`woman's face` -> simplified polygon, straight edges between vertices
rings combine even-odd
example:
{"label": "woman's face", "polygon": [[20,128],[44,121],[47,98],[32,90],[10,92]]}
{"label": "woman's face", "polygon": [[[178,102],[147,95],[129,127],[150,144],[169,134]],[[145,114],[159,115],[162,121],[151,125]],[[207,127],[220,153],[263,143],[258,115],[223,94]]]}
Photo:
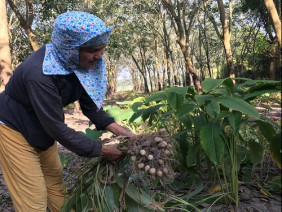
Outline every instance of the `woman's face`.
{"label": "woman's face", "polygon": [[98,46],[92,47],[82,47],[80,48],[79,61],[81,66],[88,68],[93,68],[94,66],[97,62],[103,56],[104,50],[106,46],[106,44],[103,44]]}

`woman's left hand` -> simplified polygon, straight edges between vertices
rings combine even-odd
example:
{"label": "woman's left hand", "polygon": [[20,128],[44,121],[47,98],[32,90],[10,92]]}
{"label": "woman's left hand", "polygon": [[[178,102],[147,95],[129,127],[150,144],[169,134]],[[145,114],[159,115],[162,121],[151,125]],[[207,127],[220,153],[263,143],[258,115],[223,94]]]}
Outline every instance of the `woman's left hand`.
{"label": "woman's left hand", "polygon": [[118,136],[125,136],[132,137],[136,135],[130,131],[127,130],[115,122],[113,123],[112,123],[105,128],[110,131],[114,134]]}

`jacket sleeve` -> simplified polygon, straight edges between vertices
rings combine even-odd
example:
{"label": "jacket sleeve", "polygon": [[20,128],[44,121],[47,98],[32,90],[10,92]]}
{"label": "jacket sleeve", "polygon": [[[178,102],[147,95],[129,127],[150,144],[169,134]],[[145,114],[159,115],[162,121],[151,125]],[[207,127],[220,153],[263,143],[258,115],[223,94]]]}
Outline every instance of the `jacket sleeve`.
{"label": "jacket sleeve", "polygon": [[67,126],[64,122],[64,115],[62,101],[58,90],[51,79],[46,83],[41,83],[38,81],[33,80],[26,83],[26,87],[28,92],[28,98],[30,98],[31,103],[37,117],[38,117],[39,121],[43,128],[49,136],[61,143],[62,145],[80,156],[89,157],[95,157],[99,156],[101,151],[102,145],[100,141],[94,141],[84,136],[72,129]]}
{"label": "jacket sleeve", "polygon": [[114,122],[115,122],[113,118],[108,115],[102,108],[99,111],[96,105],[91,99],[85,91],[84,89],[83,92],[79,100],[81,109],[84,115],[90,119],[96,127],[97,130],[103,130],[110,124]]}

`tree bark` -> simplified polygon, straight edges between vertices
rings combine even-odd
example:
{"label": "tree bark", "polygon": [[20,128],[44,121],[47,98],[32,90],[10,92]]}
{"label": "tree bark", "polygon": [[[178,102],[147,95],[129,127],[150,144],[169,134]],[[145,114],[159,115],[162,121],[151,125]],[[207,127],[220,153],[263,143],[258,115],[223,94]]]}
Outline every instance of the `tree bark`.
{"label": "tree bark", "polygon": [[[186,25],[185,14],[186,14],[185,7],[182,7],[180,1],[178,0],[176,2],[177,7],[175,11],[174,7],[171,1],[169,0],[162,0],[162,3],[165,8],[169,11],[172,18],[172,21],[174,21],[176,25],[176,33],[178,37],[178,43],[182,52],[186,66],[185,79],[186,77],[186,85],[190,85],[190,75],[192,75],[192,79],[193,79],[196,90],[200,93],[202,92],[202,89],[200,81],[194,68],[192,64],[191,59],[188,54],[189,38],[190,31],[192,27],[192,23],[198,9],[194,4],[194,9],[189,15],[189,19],[188,26]],[[181,17],[181,13],[182,11],[182,15]]]}
{"label": "tree bark", "polygon": [[[224,7],[223,2],[222,0],[217,0],[220,16],[221,23],[223,32],[223,36],[222,40],[223,42],[226,55],[227,65],[229,75],[231,78],[235,78],[234,68],[233,61],[233,57],[231,47],[231,20],[229,20],[229,25],[228,23],[225,15],[225,11]],[[231,13],[232,9],[230,12]],[[231,16],[230,18],[232,18]]]}
{"label": "tree bark", "polygon": [[155,68],[157,75],[157,86],[159,91],[161,91],[161,87],[162,89],[161,84],[160,73],[160,69],[158,57],[158,39],[156,34],[154,34],[155,46]]}
{"label": "tree bark", "polygon": [[139,84],[137,73],[133,67],[132,66],[130,70],[132,78],[133,91],[138,92],[140,91],[140,82]]}
{"label": "tree bark", "polygon": [[277,38],[280,50],[281,50],[281,21],[280,19],[274,3],[273,0],[264,0],[264,3],[270,15],[274,28]]}
{"label": "tree bark", "polygon": [[26,3],[26,17],[24,18],[17,7],[12,0],[7,0],[8,3],[13,11],[16,15],[20,23],[20,25],[25,31],[32,47],[34,52],[40,48],[40,46],[36,38],[36,37],[32,31],[32,28],[31,28],[33,20],[34,14],[32,3],[32,1],[31,0],[27,0]]}
{"label": "tree bark", "polygon": [[143,78],[144,82],[144,93],[149,93],[149,89],[148,84],[146,78],[146,74],[143,72],[146,72],[142,70],[135,57],[132,55],[132,58],[137,68],[141,74]]}
{"label": "tree bark", "polygon": [[116,87],[117,81],[117,74],[116,67],[110,57],[108,57],[107,60],[108,61],[107,64],[107,84],[108,82],[107,89],[107,96],[112,95],[117,91],[117,85]]}
{"label": "tree bark", "polygon": [[233,58],[231,46],[231,29],[232,13],[231,0],[229,0],[229,7],[230,11],[229,18],[229,24],[228,24],[225,13],[224,5],[222,0],[217,0],[219,12],[220,14],[220,20],[222,27],[222,34],[220,33],[215,20],[213,17],[206,8],[207,1],[205,0],[204,6],[205,6],[206,13],[208,16],[214,27],[215,31],[219,38],[222,42],[224,46],[224,49],[226,58],[227,66],[229,77],[234,78],[235,78],[234,66],[233,62]]}
{"label": "tree bark", "polygon": [[170,39],[169,34],[167,30],[166,21],[166,11],[163,16],[163,20],[162,21],[163,26],[164,40],[163,38],[164,46],[164,50],[165,56],[164,61],[166,66],[167,80],[167,84],[165,81],[163,82],[167,85],[164,85],[165,88],[168,84],[168,86],[171,86],[171,80],[170,82],[171,73],[171,69],[169,61],[169,57],[170,43]]}
{"label": "tree bark", "polygon": [[203,30],[204,40],[206,45],[205,48],[205,52],[207,61],[206,61],[209,75],[210,79],[211,77],[212,79],[213,75],[211,71],[210,59],[209,46],[208,37],[206,31],[206,15],[204,15],[204,26]]}
{"label": "tree bark", "polygon": [[5,86],[9,80],[10,76],[12,75],[11,56],[9,44],[8,24],[7,19],[6,5],[6,1],[4,0],[0,0],[0,18],[1,22],[0,27],[0,92],[3,91]]}

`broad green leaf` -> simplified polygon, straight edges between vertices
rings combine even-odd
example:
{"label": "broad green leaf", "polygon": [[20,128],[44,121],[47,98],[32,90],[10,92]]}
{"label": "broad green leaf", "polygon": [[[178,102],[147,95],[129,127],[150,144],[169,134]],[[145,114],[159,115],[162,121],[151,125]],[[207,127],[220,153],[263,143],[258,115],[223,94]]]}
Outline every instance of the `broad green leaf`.
{"label": "broad green leaf", "polygon": [[172,87],[174,88],[169,88],[164,91],[167,98],[168,103],[172,109],[173,109],[177,110],[182,104],[185,98],[188,88],[186,87]]}
{"label": "broad green leaf", "polygon": [[271,141],[272,140],[274,135],[276,135],[276,132],[274,128],[270,123],[258,120],[257,122],[256,120],[256,122],[259,127],[260,131],[265,138],[269,141]]}
{"label": "broad green leaf", "polygon": [[209,115],[210,116],[213,118],[215,118],[220,111],[220,106],[218,102],[212,101],[206,106],[206,111]]}
{"label": "broad green leaf", "polygon": [[118,121],[129,120],[134,113],[133,110],[129,109],[127,109],[123,111],[122,110],[120,114],[115,116],[115,121]]}
{"label": "broad green leaf", "polygon": [[227,78],[227,80],[226,78],[222,84],[223,85],[224,85],[226,89],[229,93],[233,93],[234,91],[234,84],[232,79],[231,78]]}
{"label": "broad green leaf", "polygon": [[246,81],[251,80],[250,78],[238,77],[236,77],[235,80],[238,81],[238,80],[242,81]]}
{"label": "broad green leaf", "polygon": [[173,139],[174,137],[177,142],[178,142],[179,146],[180,157],[180,161],[183,167],[186,167],[187,163],[186,162],[186,158],[189,147],[189,142],[187,138],[187,134],[190,130],[190,129],[188,130],[181,131],[178,133],[173,135]]}
{"label": "broad green leaf", "polygon": [[242,113],[237,111],[232,111],[231,117],[230,115],[228,118],[229,124],[232,130],[233,134],[236,134],[238,131],[240,127],[242,115]]}
{"label": "broad green leaf", "polygon": [[127,197],[126,199],[125,197],[126,205],[127,212],[149,212],[152,211],[148,209],[139,204],[135,204],[137,203],[132,199]]}
{"label": "broad green leaf", "polygon": [[191,145],[189,145],[188,153],[187,151],[186,158],[186,164],[188,168],[194,166],[196,162],[196,155],[201,151],[201,147],[199,143],[199,142]]}
{"label": "broad green leaf", "polygon": [[282,82],[278,81],[272,80],[256,80],[248,79],[248,80],[241,84],[238,85],[242,86],[246,86],[249,87],[254,85],[257,84],[263,85],[268,84],[277,84],[277,85]]}
{"label": "broad green leaf", "polygon": [[190,86],[188,86],[187,94],[189,94],[189,96],[194,97],[196,93],[195,88]]}
{"label": "broad green leaf", "polygon": [[192,127],[192,123],[190,117],[189,119],[189,115],[184,116],[186,115],[184,115],[180,117],[179,120],[180,121],[183,123],[186,128],[191,128]]}
{"label": "broad green leaf", "polygon": [[145,109],[143,111],[142,117],[143,121],[145,121],[150,117],[155,114],[155,112],[161,107],[166,105],[162,104],[157,104],[159,105],[155,105]]}
{"label": "broad green leaf", "polygon": [[251,99],[251,98],[260,96],[264,94],[271,93],[276,93],[280,91],[273,89],[266,89],[268,90],[263,90],[257,91],[250,93],[249,93],[244,96],[243,97],[244,101],[245,100]]}
{"label": "broad green leaf", "polygon": [[143,101],[145,97],[138,97],[136,98],[131,101],[131,105],[132,105],[138,102],[143,102]]}
{"label": "broad green leaf", "polygon": [[[130,198],[136,202],[136,204],[139,204],[151,210],[156,211],[163,211],[165,210],[161,207],[155,207],[153,203],[155,203],[154,202],[151,196],[143,190],[140,188],[135,187],[133,184],[129,183],[126,185],[125,192]],[[123,180],[121,177],[117,177],[116,180],[118,186],[122,188],[124,188],[124,185]]]}
{"label": "broad green leaf", "polygon": [[67,164],[71,161],[71,156],[66,156],[62,154],[59,154],[59,157],[63,168],[65,168]]}
{"label": "broad green leaf", "polygon": [[108,184],[105,188],[105,198],[107,201],[107,207],[108,205],[107,210],[109,212],[118,211],[119,209],[119,204],[118,206],[119,201],[118,203],[120,192],[121,192],[119,188],[119,193],[116,191],[114,190],[117,190],[113,184],[113,186],[109,185]]}
{"label": "broad green leaf", "polygon": [[153,101],[156,102],[160,101],[166,98],[166,96],[164,92],[162,90],[161,92],[157,92],[146,98],[145,101],[146,103],[153,102]]}
{"label": "broad green leaf", "polygon": [[140,109],[142,110],[137,110],[131,117],[129,120],[129,122],[133,122],[143,114],[143,111],[146,109]]}
{"label": "broad green leaf", "polygon": [[261,118],[262,121],[265,121],[271,124],[276,128],[278,129],[281,128],[281,125],[280,125],[276,122],[272,120],[272,119],[267,117],[267,116],[262,115]]}
{"label": "broad green leaf", "polygon": [[135,102],[132,106],[132,110],[135,112],[137,112],[138,108],[142,106],[143,104],[143,102]]}
{"label": "broad green leaf", "polygon": [[206,101],[210,100],[214,98],[212,95],[196,95],[195,98],[196,102],[200,105],[204,105],[206,102]]}
{"label": "broad green leaf", "polygon": [[199,106],[194,104],[186,103],[184,104],[180,107],[178,109],[175,113],[176,117],[180,117],[184,115],[189,115],[189,113],[193,111],[198,108],[199,108]]}
{"label": "broad green leaf", "polygon": [[107,111],[111,117],[112,116],[114,118],[115,118],[120,115],[121,111],[121,109],[119,107],[115,106],[111,108]]}
{"label": "broad green leaf", "polygon": [[263,156],[263,148],[259,143],[252,141],[250,143],[249,141],[250,153],[250,157],[253,164],[253,166],[255,166],[259,164],[262,160]]}
{"label": "broad green leaf", "polygon": [[217,87],[222,84],[222,82],[226,79],[216,79],[209,78],[205,79],[202,83],[202,87],[203,91],[207,93],[213,90]]}
{"label": "broad green leaf", "polygon": [[[158,120],[155,124],[157,124],[155,126],[159,123],[161,123],[162,126],[168,118],[169,121],[171,121],[171,117],[170,116],[176,111],[172,110],[169,110],[171,111],[168,111],[164,113],[160,116]],[[151,122],[150,124],[152,124]]]}
{"label": "broad green leaf", "polygon": [[200,131],[200,140],[203,149],[209,158],[214,164],[219,165],[222,159],[224,152],[224,143],[221,137],[221,130],[219,125],[215,123],[208,123],[208,124],[202,127]]}
{"label": "broad green leaf", "polygon": [[103,110],[107,111],[108,110],[113,107],[110,105],[106,105],[108,106],[103,107]]}
{"label": "broad green leaf", "polygon": [[282,151],[281,142],[281,132],[280,132],[274,136],[273,135],[273,139],[271,139],[270,144],[270,151],[273,158],[281,170],[282,167],[281,166]]}
{"label": "broad green leaf", "polygon": [[89,128],[88,127],[85,131],[85,133],[80,131],[81,134],[92,140],[97,140],[103,133],[103,132],[96,130],[98,129],[93,129],[93,130]]}
{"label": "broad green leaf", "polygon": [[260,115],[256,109],[256,108],[246,102],[245,101],[238,98],[233,97],[229,96],[224,96],[216,98],[213,100],[216,101],[220,103],[224,106],[231,109],[239,111],[243,113],[254,117],[259,119],[260,117]]}
{"label": "broad green leaf", "polygon": [[205,115],[198,115],[196,116],[191,116],[189,117],[191,121],[194,125],[194,127],[196,130],[200,130],[202,126],[206,125],[208,122],[208,121]]}
{"label": "broad green leaf", "polygon": [[130,105],[131,101],[125,101],[121,102],[116,102],[116,104],[121,105]]}
{"label": "broad green leaf", "polygon": [[230,116],[232,114],[230,112],[226,111],[221,111],[216,117],[215,121],[221,121],[222,119],[226,119],[225,118]]}
{"label": "broad green leaf", "polygon": [[269,83],[263,82],[265,83],[259,83],[256,85],[250,87],[248,91],[248,93],[251,93],[257,91],[266,90],[270,90],[274,89],[278,91],[278,92],[282,90],[278,89],[280,88],[281,82],[278,82],[278,81],[274,83]]}
{"label": "broad green leaf", "polygon": [[277,192],[281,194],[282,189],[281,182],[282,182],[281,175],[277,176],[276,176],[269,182],[268,180],[267,185],[264,186],[264,188],[266,188],[268,190]]}
{"label": "broad green leaf", "polygon": [[226,88],[221,87],[219,88],[214,89],[214,92],[212,93],[218,94],[225,95],[229,93],[227,92]]}

